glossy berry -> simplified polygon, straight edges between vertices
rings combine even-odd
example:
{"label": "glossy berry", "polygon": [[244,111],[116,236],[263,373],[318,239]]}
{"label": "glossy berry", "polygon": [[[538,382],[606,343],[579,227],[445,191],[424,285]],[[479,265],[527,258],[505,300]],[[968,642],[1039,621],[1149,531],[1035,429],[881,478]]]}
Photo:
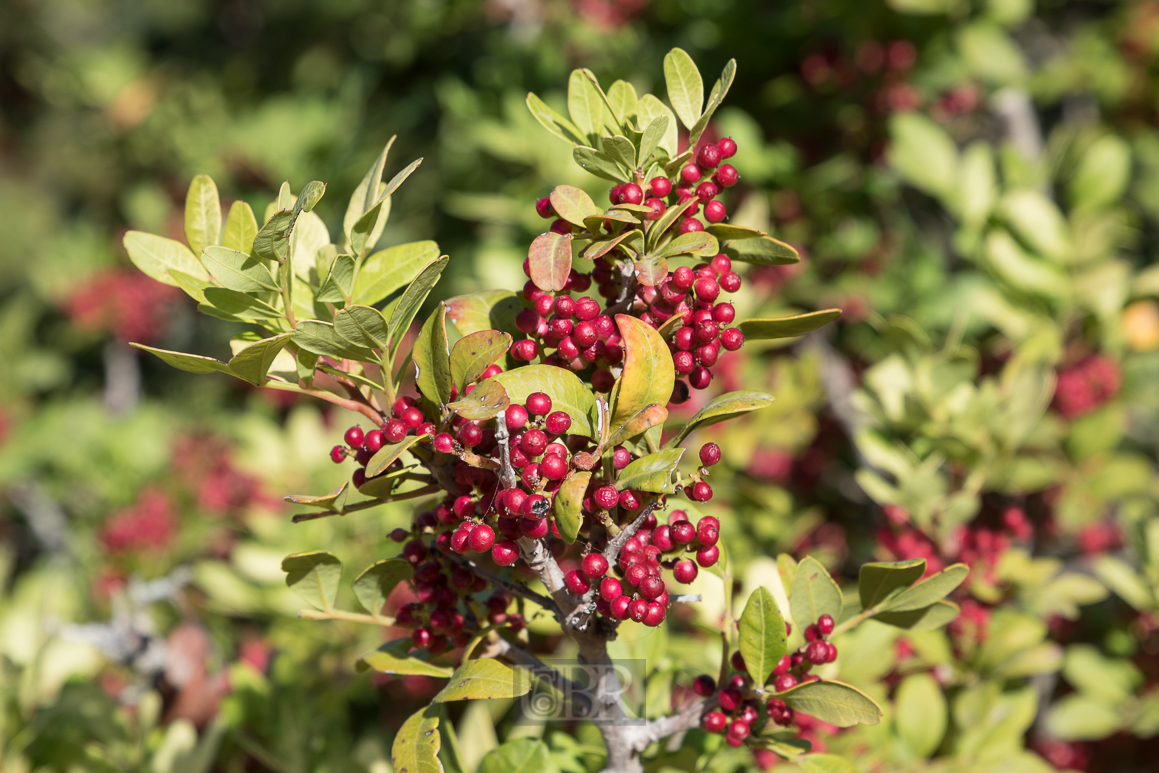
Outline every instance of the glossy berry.
{"label": "glossy berry", "polygon": [[380,430],[375,429],[367,433],[364,439],[364,448],[370,452],[377,452],[383,445],[385,441],[384,433]]}
{"label": "glossy berry", "polygon": [[688,545],[695,539],[696,533],[695,527],[689,522],[685,520],[674,523],[669,526],[672,541],[679,545]]}
{"label": "glossy berry", "polygon": [[738,689],[731,686],[720,691],[718,701],[722,709],[727,712],[732,712],[740,706],[743,700],[742,692]]}
{"label": "glossy berry", "polygon": [[720,292],[720,284],[714,279],[703,277],[696,280],[694,286],[694,290],[697,300],[706,303],[710,303],[716,300]]}
{"label": "glossy berry", "polygon": [[489,551],[495,543],[495,533],[491,526],[484,524],[480,524],[470,533],[469,543],[471,548],[474,552],[481,553]]}
{"label": "glossy berry", "polygon": [[737,150],[737,143],[730,137],[720,139],[717,143],[717,146],[721,153],[722,158],[730,158],[736,154]]}
{"label": "glossy berry", "polygon": [[540,392],[530,393],[526,401],[526,407],[529,413],[534,416],[543,416],[549,414],[552,409],[552,402],[550,397],[544,393]]}
{"label": "glossy berry", "polygon": [[635,183],[629,183],[621,186],[620,194],[619,198],[621,203],[637,205],[642,203],[644,198],[643,191],[639,185]]}
{"label": "glossy berry", "polygon": [[702,727],[708,732],[715,733],[719,733],[723,731],[728,723],[727,717],[721,711],[711,711],[702,718]]}
{"label": "glossy berry", "polygon": [[745,339],[743,334],[738,328],[730,328],[722,331],[720,338],[720,342],[723,348],[728,351],[736,351],[742,347]]}
{"label": "glossy berry", "polygon": [[703,444],[699,451],[699,456],[702,466],[709,467],[715,465],[721,460],[721,451],[719,446],[713,442]]}
{"label": "glossy berry", "polygon": [[435,435],[433,442],[433,447],[437,452],[447,454],[453,453],[454,449],[454,441],[452,437],[449,433],[443,432]]}
{"label": "glossy berry", "polygon": [[730,657],[730,664],[733,669],[742,673],[746,671],[746,665],[744,657],[739,650],[738,651],[734,651]]}
{"label": "glossy berry", "polygon": [[549,197],[543,197],[545,198],[538,199],[535,206],[537,214],[544,219],[550,219],[555,218],[556,214],[552,205]]}
{"label": "glossy berry", "polygon": [[468,447],[472,447],[479,444],[482,439],[482,430],[477,424],[471,423],[466,423],[460,429],[457,436],[458,441],[464,446]]}
{"label": "glossy berry", "polygon": [[723,291],[730,293],[736,293],[740,289],[742,282],[740,275],[734,272],[728,272],[720,277],[719,282]]}
{"label": "glossy berry", "polygon": [[638,598],[631,601],[628,607],[628,616],[633,622],[642,623],[647,615],[649,603],[644,599]]}
{"label": "glossy berry", "polygon": [[667,612],[666,605],[658,601],[649,601],[647,612],[642,622],[647,626],[652,627],[659,626],[663,621]]}
{"label": "glossy berry", "polygon": [[569,415],[562,411],[556,411],[551,413],[546,417],[545,424],[546,431],[555,435],[561,435],[566,433],[570,428],[572,421]]}
{"label": "glossy berry", "polygon": [[566,587],[575,595],[584,595],[590,588],[590,581],[579,571],[573,570],[566,573],[564,578]]}
{"label": "glossy berry", "polygon": [[697,578],[698,572],[698,568],[693,560],[683,559],[676,563],[673,569],[673,575],[676,580],[683,584],[690,584]]}
{"label": "glossy berry", "polygon": [[529,416],[525,408],[522,405],[514,404],[509,406],[505,411],[505,423],[509,432],[516,432],[522,429],[527,423]]}
{"label": "glossy berry", "polygon": [[546,449],[548,442],[548,437],[543,431],[533,428],[522,435],[520,442],[520,448],[526,456],[530,458],[540,456]]}
{"label": "glossy berry", "polygon": [[818,640],[809,643],[806,648],[805,655],[808,661],[815,665],[820,665],[827,662],[828,654],[828,645],[822,641]]}
{"label": "glossy berry", "polygon": [[718,166],[724,156],[721,149],[718,145],[704,145],[700,149],[696,157],[696,161],[699,166],[705,169],[712,169]]}
{"label": "glossy berry", "polygon": [[720,325],[729,325],[735,318],[735,308],[729,303],[720,303],[715,305],[712,311],[712,319]]}
{"label": "glossy berry", "polygon": [[629,451],[621,446],[614,449],[613,458],[613,466],[616,471],[624,469],[631,461],[631,455]]}
{"label": "glossy berry", "polygon": [[776,692],[783,692],[797,686],[797,680],[792,674],[786,673],[785,674],[779,675],[774,679],[774,687]]}
{"label": "glossy berry", "polygon": [[706,502],[712,499],[713,493],[710,485],[704,481],[699,481],[693,484],[689,493],[689,498],[697,502]]}
{"label": "glossy berry", "polygon": [[707,203],[713,200],[720,191],[715,184],[710,181],[706,181],[698,185],[695,191],[695,195],[700,202]]}
{"label": "glossy berry", "polygon": [[725,220],[727,216],[727,210],[722,202],[713,200],[708,202],[705,206],[704,215],[706,220],[710,223],[714,224],[719,223]]}
{"label": "glossy berry", "polygon": [[730,187],[735,186],[739,179],[739,175],[734,167],[726,163],[719,168],[715,176],[718,182],[724,187]]}
{"label": "glossy berry", "polygon": [[402,441],[406,436],[409,429],[406,424],[399,419],[391,418],[385,424],[382,429],[382,433],[384,438],[387,443],[397,443]]}
{"label": "glossy berry", "polygon": [[719,559],[719,547],[718,546],[704,547],[698,550],[696,554],[696,561],[699,566],[703,568],[707,568],[716,564]]}
{"label": "glossy berry", "polygon": [[681,181],[687,184],[691,184],[696,182],[702,178],[702,171],[700,167],[693,163],[691,163],[684,166],[680,172],[680,177]]}
{"label": "glossy berry", "polygon": [[344,435],[344,439],[347,445],[351,447],[358,447],[362,445],[364,440],[364,433],[360,426],[356,425],[349,428]]}
{"label": "glossy berry", "polygon": [[515,542],[509,539],[505,539],[496,542],[492,548],[491,553],[492,559],[498,566],[509,566],[515,563],[519,556],[518,546]]}
{"label": "glossy berry", "polygon": [[330,452],[330,458],[335,463],[340,463],[347,458],[347,448],[341,445],[335,445]]}
{"label": "glossy berry", "polygon": [[710,676],[702,674],[696,677],[693,682],[693,690],[699,697],[706,697],[710,695],[715,691],[716,683],[714,679]]}
{"label": "glossy berry", "polygon": [[628,511],[636,511],[641,505],[639,498],[633,490],[625,490],[620,492],[619,503],[620,507]]}
{"label": "glossy berry", "polygon": [[568,469],[568,463],[559,456],[552,454],[547,454],[540,463],[539,470],[540,474],[545,478],[549,480],[556,481],[562,480],[567,475]]}
{"label": "glossy berry", "polygon": [[824,614],[819,617],[816,625],[821,634],[827,636],[833,632],[835,624],[833,617],[827,614]]}
{"label": "glossy berry", "polygon": [[601,580],[599,588],[600,597],[610,602],[623,597],[623,592],[622,585],[618,579],[611,577],[606,577]]}
{"label": "glossy berry", "polygon": [[679,230],[680,235],[689,233],[700,232],[704,230],[704,225],[694,217],[685,217],[680,221]]}
{"label": "glossy berry", "polygon": [[662,216],[666,209],[665,203],[660,198],[649,198],[645,200],[644,205],[650,208],[651,212],[647,213],[646,216],[649,220],[657,220]]}
{"label": "glossy berry", "polygon": [[607,559],[601,553],[591,553],[585,556],[582,565],[582,570],[586,577],[593,580],[604,576],[609,567]]}
{"label": "glossy berry", "polygon": [[658,176],[649,180],[649,187],[653,196],[664,198],[671,193],[672,187],[671,181],[667,178]]}

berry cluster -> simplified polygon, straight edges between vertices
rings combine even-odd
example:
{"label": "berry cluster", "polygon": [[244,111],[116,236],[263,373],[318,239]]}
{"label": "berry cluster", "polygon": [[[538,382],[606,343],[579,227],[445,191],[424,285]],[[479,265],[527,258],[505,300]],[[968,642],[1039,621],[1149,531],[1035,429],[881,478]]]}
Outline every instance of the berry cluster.
{"label": "berry cluster", "polygon": [[1106,356],[1091,356],[1078,364],[1059,370],[1053,405],[1064,418],[1073,419],[1088,414],[1115,397],[1120,389],[1122,377],[1118,363]]}
{"label": "berry cluster", "polygon": [[[371,459],[383,446],[402,442],[409,434],[427,438],[436,432],[435,423],[427,421],[414,398],[403,395],[392,405],[392,416],[383,423],[381,427],[366,432],[358,425],[350,427],[344,434],[345,445],[336,445],[329,451],[332,462],[339,463],[348,458],[354,458],[359,466],[352,476],[355,487],[360,487],[367,481],[366,466]],[[397,467],[402,464],[397,461],[392,466]]]}
{"label": "berry cluster", "polygon": [[[700,675],[693,681],[693,690],[698,696],[707,697],[715,693],[720,709],[706,713],[702,720],[702,727],[709,732],[724,733],[728,744],[739,747],[761,721],[760,703],[746,673],[746,664],[740,652],[734,652],[729,661],[736,672],[718,692],[716,682],[710,676]],[[808,673],[813,666],[833,662],[837,655],[836,647],[826,639],[834,631],[834,619],[828,615],[821,615],[817,622],[806,627],[804,633],[806,641],[796,652],[784,655],[772,673],[774,690],[778,695],[806,681],[817,681],[819,677]],[[766,718],[777,726],[790,726],[795,719],[794,711],[782,700],[771,696],[765,705]],[[786,634],[791,633],[791,626],[786,622]]]}

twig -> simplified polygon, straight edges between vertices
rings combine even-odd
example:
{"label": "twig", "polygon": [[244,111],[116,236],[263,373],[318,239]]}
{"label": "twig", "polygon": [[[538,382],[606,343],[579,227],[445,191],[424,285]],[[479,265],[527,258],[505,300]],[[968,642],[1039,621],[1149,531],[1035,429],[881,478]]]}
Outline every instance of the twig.
{"label": "twig", "polygon": [[636,736],[632,741],[632,749],[638,753],[644,750],[651,744],[659,741],[666,737],[693,729],[699,725],[702,717],[717,705],[717,698],[710,698],[692,705],[680,713],[651,721],[643,728],[638,729]]}
{"label": "twig", "polygon": [[500,450],[500,466],[498,475],[502,489],[510,489],[516,486],[517,477],[510,460],[510,453],[509,442],[510,438],[505,418],[505,411],[500,411],[496,419],[496,428],[495,437]]}
{"label": "twig", "polygon": [[513,644],[497,634],[494,640],[488,642],[488,652],[498,656],[504,657],[516,664],[521,666],[562,693],[573,697],[582,695],[588,700],[594,702],[594,698],[588,690],[569,679],[557,670],[544,663],[533,654],[524,649]]}
{"label": "twig", "polygon": [[560,611],[554,599],[535,592],[523,585],[510,581],[491,573],[464,556],[448,551],[449,552],[439,552],[453,562],[492,584],[505,589],[516,595],[531,601],[559,616]]}
{"label": "twig", "polygon": [[357,401],[341,397],[333,393],[311,388],[304,388],[296,384],[280,381],[270,380],[265,384],[265,388],[298,393],[318,398],[355,412],[361,413],[378,426],[384,421],[384,415],[368,405]]}
{"label": "twig", "polygon": [[395,622],[394,618],[358,613],[335,610],[327,612],[318,610],[306,609],[298,612],[298,618],[314,620],[336,620],[376,625],[383,627],[393,626]]}
{"label": "twig", "polygon": [[647,517],[655,511],[660,505],[660,499],[653,499],[633,521],[622,529],[608,544],[603,552],[604,557],[608,560],[609,565],[615,565],[622,547],[642,526]]}
{"label": "twig", "polygon": [[631,308],[634,301],[636,286],[636,273],[633,260],[626,260],[621,263],[621,272],[623,284],[620,294],[615,303],[607,308],[604,313],[614,319],[615,315],[626,311]]}
{"label": "twig", "polygon": [[442,489],[435,483],[424,487],[394,495],[390,497],[368,500],[346,505],[341,513],[333,511],[328,511],[316,513],[301,513],[293,516],[292,523],[299,523],[333,516],[344,515],[348,513],[367,509],[392,502],[403,501],[424,497],[438,492]]}

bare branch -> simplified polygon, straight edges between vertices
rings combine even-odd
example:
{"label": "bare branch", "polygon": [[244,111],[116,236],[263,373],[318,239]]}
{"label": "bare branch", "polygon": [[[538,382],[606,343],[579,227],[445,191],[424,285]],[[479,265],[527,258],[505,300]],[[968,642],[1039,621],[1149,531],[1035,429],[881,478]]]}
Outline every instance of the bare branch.
{"label": "bare branch", "polygon": [[622,529],[608,544],[603,552],[610,565],[615,565],[622,547],[642,526],[647,517],[661,505],[659,499],[653,499],[633,521]]}

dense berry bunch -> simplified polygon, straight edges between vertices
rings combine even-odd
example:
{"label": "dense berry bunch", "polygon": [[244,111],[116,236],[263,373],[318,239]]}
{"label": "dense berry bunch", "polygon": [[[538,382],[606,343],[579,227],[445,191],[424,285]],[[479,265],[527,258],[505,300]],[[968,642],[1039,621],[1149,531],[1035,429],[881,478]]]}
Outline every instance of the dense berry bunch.
{"label": "dense berry bunch", "polygon": [[1060,414],[1067,419],[1077,418],[1093,411],[1116,396],[1121,386],[1121,371],[1117,362],[1106,356],[1092,356],[1075,365],[1059,370],[1053,404]]}

